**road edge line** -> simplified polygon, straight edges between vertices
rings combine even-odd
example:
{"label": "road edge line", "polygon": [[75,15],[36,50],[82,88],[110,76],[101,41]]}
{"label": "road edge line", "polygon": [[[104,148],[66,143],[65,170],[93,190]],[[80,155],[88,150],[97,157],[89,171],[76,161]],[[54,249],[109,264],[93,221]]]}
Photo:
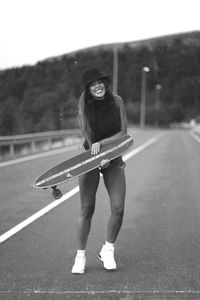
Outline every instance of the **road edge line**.
{"label": "road edge line", "polygon": [[46,157],[47,157],[61,153],[74,150],[79,149],[79,144],[74,144],[74,145],[63,147],[65,148],[62,148],[51,150],[44,152],[37,153],[26,156],[25,157],[21,157],[14,159],[3,162],[0,162],[0,168],[20,163],[27,162],[32,160],[41,158]]}
{"label": "road edge line", "polygon": [[34,214],[23,221],[6,232],[0,236],[0,244],[4,242],[11,237],[29,225],[52,210],[79,192],[79,186],[77,186],[61,197],[59,200],[56,200],[43,208]]}
{"label": "road edge line", "polygon": [[198,142],[199,143],[200,143],[200,139],[199,135],[198,135],[194,132],[192,131],[188,133]]}

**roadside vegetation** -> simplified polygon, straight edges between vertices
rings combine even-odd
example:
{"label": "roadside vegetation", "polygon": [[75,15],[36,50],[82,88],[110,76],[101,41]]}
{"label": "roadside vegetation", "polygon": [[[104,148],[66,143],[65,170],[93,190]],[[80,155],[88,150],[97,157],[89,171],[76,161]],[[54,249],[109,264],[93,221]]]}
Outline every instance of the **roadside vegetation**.
{"label": "roadside vegetation", "polygon": [[[136,42],[118,44],[118,61],[119,65],[118,86],[118,92],[124,100],[127,109],[128,121],[134,124],[139,124],[140,114],[141,90],[141,75],[143,66],[148,66],[150,70],[147,75],[146,92],[147,90],[146,120],[147,124],[152,125],[167,126],[172,123],[188,121],[200,115],[200,32],[191,32],[191,33],[168,36]],[[82,92],[81,81],[81,73],[89,67],[100,67],[104,72],[112,76],[113,66],[113,45],[102,45],[99,46],[44,60],[33,66],[24,66],[0,71],[0,135],[10,135],[73,128],[77,128],[77,100]],[[159,83],[161,88],[157,105],[155,105],[156,97],[156,87]]]}

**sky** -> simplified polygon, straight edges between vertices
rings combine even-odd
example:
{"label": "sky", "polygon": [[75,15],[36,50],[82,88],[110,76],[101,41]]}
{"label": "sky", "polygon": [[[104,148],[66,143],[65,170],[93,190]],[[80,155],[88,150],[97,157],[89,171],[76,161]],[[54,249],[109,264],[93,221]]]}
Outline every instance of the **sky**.
{"label": "sky", "polygon": [[200,30],[200,19],[199,15],[200,7],[200,0],[90,0],[0,0],[0,70],[13,67],[19,67],[25,65],[32,65],[44,59],[65,54],[82,49],[103,44],[116,43],[134,41],[173,34]]}

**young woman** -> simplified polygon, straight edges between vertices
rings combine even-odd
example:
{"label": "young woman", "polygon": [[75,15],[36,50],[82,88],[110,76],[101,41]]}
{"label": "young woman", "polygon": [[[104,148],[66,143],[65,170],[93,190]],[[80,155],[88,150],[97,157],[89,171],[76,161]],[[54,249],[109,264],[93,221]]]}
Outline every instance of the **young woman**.
{"label": "young woman", "polygon": [[[122,224],[124,210],[125,194],[126,190],[125,175],[124,169],[125,165],[121,157],[111,161],[105,160],[102,163],[101,169],[95,169],[79,177],[81,208],[80,216],[78,226],[78,248],[74,264],[72,269],[72,273],[83,274],[86,268],[86,259],[85,250],[90,229],[92,217],[95,209],[96,194],[100,178],[100,171],[103,175],[104,183],[110,199],[111,213],[108,223],[107,232],[107,239],[99,254],[99,258],[103,263],[104,268],[108,270],[118,269],[114,257],[114,244]],[[127,126],[125,108],[122,99],[117,95],[113,95],[109,86],[110,81],[108,76],[103,76],[101,72],[97,69],[90,69],[83,74],[84,91],[80,98],[79,105],[79,118],[84,138],[83,148],[86,150],[91,149],[91,153],[95,155],[99,152],[102,145],[110,141],[127,133]]]}

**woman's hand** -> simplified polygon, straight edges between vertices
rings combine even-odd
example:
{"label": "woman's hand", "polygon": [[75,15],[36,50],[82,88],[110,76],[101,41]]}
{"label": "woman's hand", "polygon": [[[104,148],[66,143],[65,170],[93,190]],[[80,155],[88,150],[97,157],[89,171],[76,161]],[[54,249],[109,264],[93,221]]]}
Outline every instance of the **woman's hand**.
{"label": "woman's hand", "polygon": [[105,169],[110,165],[110,161],[107,159],[103,159],[101,162],[101,169]]}
{"label": "woman's hand", "polygon": [[100,142],[95,142],[97,143],[92,144],[91,150],[91,154],[94,155],[98,154],[100,150],[101,145]]}

